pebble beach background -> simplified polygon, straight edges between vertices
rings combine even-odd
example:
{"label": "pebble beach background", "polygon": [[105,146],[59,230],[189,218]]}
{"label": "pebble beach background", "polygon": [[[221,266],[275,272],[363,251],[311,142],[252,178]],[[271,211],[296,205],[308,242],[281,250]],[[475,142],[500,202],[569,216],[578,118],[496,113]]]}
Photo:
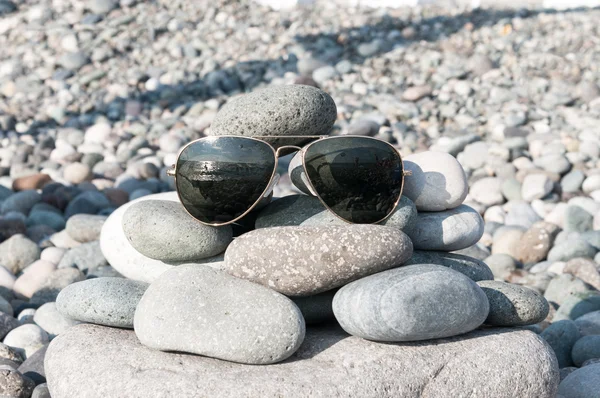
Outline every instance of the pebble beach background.
{"label": "pebble beach background", "polygon": [[[0,0],[0,395],[8,397],[297,396],[444,396],[595,397],[600,385],[600,9],[555,10],[538,8],[474,9],[431,5],[397,9],[336,7],[324,1],[277,11],[250,1]],[[281,119],[297,118],[316,133],[369,135],[398,147],[413,175],[407,178],[404,198],[386,226],[341,226],[295,177],[297,161],[291,155],[280,160],[281,179],[273,194],[278,199],[232,228],[204,228],[191,219],[177,202],[173,180],[165,174],[184,144],[206,135],[240,133],[232,115],[240,118],[245,135],[277,130]],[[431,305],[397,315],[382,304],[361,312],[352,305],[357,296],[381,304],[381,293],[390,290],[416,291]],[[351,248],[344,267],[302,261],[340,244]],[[204,299],[220,303],[227,318],[198,312]],[[323,106],[316,86],[332,97],[335,106]],[[316,278],[297,279],[293,272],[301,268]],[[337,328],[313,326],[338,322],[350,336]],[[265,117],[257,124],[243,123],[258,114]],[[203,297],[189,280],[211,292]],[[410,295],[396,298],[410,308]],[[180,355],[161,351],[180,351],[204,356]]]}

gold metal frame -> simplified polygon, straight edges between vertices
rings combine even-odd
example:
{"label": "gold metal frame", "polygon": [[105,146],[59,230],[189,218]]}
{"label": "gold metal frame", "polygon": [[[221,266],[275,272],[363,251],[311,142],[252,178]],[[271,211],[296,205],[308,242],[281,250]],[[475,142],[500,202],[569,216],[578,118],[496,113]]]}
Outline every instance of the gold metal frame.
{"label": "gold metal frame", "polygon": [[[412,171],[405,171],[402,158],[394,146],[389,143],[373,137],[352,135],[334,136],[261,136],[249,137],[237,135],[221,135],[204,137],[190,142],[181,148],[178,153],[176,162],[171,168],[166,171],[167,175],[175,178],[175,186],[179,200],[183,203],[176,181],[176,170],[179,159],[184,150],[191,145],[200,141],[214,138],[225,137],[231,138],[231,137],[247,139],[261,142],[267,145],[272,150],[275,162],[272,174],[269,181],[261,195],[249,209],[235,219],[222,223],[207,223],[202,221],[191,215],[184,205],[184,209],[192,218],[202,224],[215,227],[227,225],[234,223],[244,217],[254,209],[261,201],[272,187],[271,185],[275,177],[277,169],[281,149],[295,149],[301,153],[301,161],[306,180],[312,193],[316,196],[326,209],[330,211],[333,215],[351,225],[353,223],[341,217],[337,214],[328,206],[317,192],[311,181],[306,168],[305,159],[306,151],[314,144],[321,141],[343,137],[352,137],[376,140],[389,146],[398,157],[402,168],[402,181],[398,199],[395,201],[393,209],[396,208],[401,199],[404,186],[404,177],[412,175]],[[292,145],[284,145],[276,149],[270,143],[264,140],[269,138],[274,139],[314,139],[314,141],[303,147]],[[371,224],[377,224],[386,220],[395,212],[391,211],[387,216]]]}

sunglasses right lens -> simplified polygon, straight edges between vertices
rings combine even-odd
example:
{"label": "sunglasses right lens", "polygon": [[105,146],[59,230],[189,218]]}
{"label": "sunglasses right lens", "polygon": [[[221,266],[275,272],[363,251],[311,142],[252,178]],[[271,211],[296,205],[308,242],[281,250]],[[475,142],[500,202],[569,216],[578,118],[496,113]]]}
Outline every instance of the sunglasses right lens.
{"label": "sunglasses right lens", "polygon": [[225,224],[241,216],[261,199],[273,176],[276,161],[274,152],[270,146],[264,142],[243,137],[209,137],[188,145],[181,153],[176,164],[176,187],[183,205],[188,212],[198,220],[208,224]]}
{"label": "sunglasses right lens", "polygon": [[304,163],[308,177],[316,192],[329,209],[344,220],[354,223],[377,223],[389,215],[394,209],[401,195],[403,180],[403,166],[399,154],[391,145],[379,140],[363,137],[335,137],[314,142],[305,150]]}

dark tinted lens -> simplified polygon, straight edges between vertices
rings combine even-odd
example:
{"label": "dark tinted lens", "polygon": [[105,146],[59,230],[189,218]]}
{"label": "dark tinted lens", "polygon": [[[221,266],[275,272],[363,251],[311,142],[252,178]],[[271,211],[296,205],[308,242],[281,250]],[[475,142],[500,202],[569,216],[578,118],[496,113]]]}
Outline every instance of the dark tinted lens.
{"label": "dark tinted lens", "polygon": [[343,219],[355,223],[374,223],[383,219],[393,211],[401,193],[403,178],[402,160],[396,150],[386,143],[375,139],[360,137],[336,137],[315,142],[307,148],[304,159],[308,177],[316,192],[331,210]]}
{"label": "dark tinted lens", "polygon": [[261,198],[271,179],[275,166],[275,155],[270,146],[263,142],[242,137],[211,137],[191,144],[182,151],[176,164],[176,185],[183,205],[192,216],[205,223],[225,223],[239,217],[248,210]]}

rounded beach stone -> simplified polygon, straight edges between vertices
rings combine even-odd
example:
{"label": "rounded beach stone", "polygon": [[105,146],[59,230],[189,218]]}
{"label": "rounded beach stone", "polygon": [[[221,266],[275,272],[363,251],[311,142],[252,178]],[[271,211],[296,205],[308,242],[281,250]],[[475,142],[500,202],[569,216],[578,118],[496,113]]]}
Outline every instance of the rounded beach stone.
{"label": "rounded beach stone", "polygon": [[37,384],[44,383],[46,380],[44,366],[44,361],[45,357],[49,344],[45,344],[45,345],[28,358],[20,365],[18,369],[24,376],[28,377],[32,380]]}
{"label": "rounded beach stone", "polygon": [[[211,125],[211,134],[216,135],[272,136],[319,135],[328,135],[337,117],[337,108],[332,98],[322,90],[310,86],[300,85],[274,85],[236,98],[226,103],[216,115]],[[286,141],[286,145],[291,145]]]}
{"label": "rounded beach stone", "polygon": [[85,279],[84,275],[78,268],[64,268],[62,269],[57,269],[51,273],[43,284],[32,296],[30,300],[30,304],[41,305],[48,302],[55,302],[60,291],[71,284]]}
{"label": "rounded beach stone", "polygon": [[553,248],[549,252],[547,257],[549,261],[555,262],[560,261],[568,261],[574,258],[581,257],[591,258],[593,259],[598,250],[591,245],[586,241],[582,239],[569,239],[559,244],[555,244]]}
{"label": "rounded beach stone", "polygon": [[225,271],[234,276],[261,284],[286,295],[297,296],[311,295],[330,290],[365,276],[401,265],[411,257],[413,248],[409,238],[400,230],[385,226],[357,225],[310,227],[278,227],[254,230],[235,239],[225,253]]}
{"label": "rounded beach stone", "polygon": [[0,396],[10,398],[30,398],[35,385],[32,380],[24,376],[16,370],[3,367],[0,370]]}
{"label": "rounded beach stone", "polygon": [[181,262],[198,260],[214,256],[224,251],[232,240],[232,231],[231,226],[214,227],[201,224],[189,215],[180,203],[170,201],[148,200],[133,205],[127,209],[123,216],[122,224],[125,235],[135,249],[146,256],[158,260],[169,262]]}
{"label": "rounded beach stone", "polygon": [[586,360],[600,358],[600,335],[588,335],[584,336],[577,340],[573,346],[571,353],[572,360],[575,366],[581,367]]}
{"label": "rounded beach stone", "polygon": [[38,260],[33,263],[23,270],[23,272],[17,279],[14,284],[13,290],[17,298],[28,299],[43,285],[49,276],[57,267],[57,265],[45,260]]}
{"label": "rounded beach stone", "polygon": [[[298,225],[315,215],[324,211],[328,212],[318,198],[312,196],[302,195],[290,195],[275,200],[262,209],[257,216],[255,223],[255,228],[264,228],[280,226],[291,226]],[[341,223],[348,224],[343,221],[338,219]]]}
{"label": "rounded beach stone", "polygon": [[469,192],[471,197],[477,202],[487,206],[499,205],[505,202],[504,196],[503,196],[501,191],[502,185],[502,179],[495,177],[486,177],[476,181],[471,187]]}
{"label": "rounded beach stone", "polygon": [[573,365],[571,354],[572,348],[580,336],[579,330],[573,321],[569,320],[562,320],[553,323],[541,333],[541,337],[544,338],[553,350],[556,356],[560,368],[571,366]]}
{"label": "rounded beach stone", "polygon": [[56,305],[61,314],[75,320],[116,327],[133,328],[133,320],[136,307],[147,288],[147,283],[120,278],[108,277],[96,278],[74,283],[64,288],[57,297]]}
{"label": "rounded beach stone", "polygon": [[[415,205],[411,200],[404,196],[402,196],[398,204],[389,218],[378,224],[403,230],[412,228],[417,220],[417,210]],[[347,225],[349,224],[336,216],[329,210],[322,210],[322,211],[308,218],[299,224],[302,226]]]}
{"label": "rounded beach stone", "polygon": [[563,272],[571,274],[577,277],[597,290],[600,289],[600,275],[597,269],[597,264],[593,260],[586,258],[575,258],[568,261],[564,267]]}
{"label": "rounded beach stone", "polygon": [[498,254],[493,254],[482,261],[489,266],[492,271],[494,278],[505,280],[509,278],[512,272],[517,269],[517,264],[514,258],[507,254],[502,253]]}
{"label": "rounded beach stone", "polygon": [[553,318],[554,321],[561,320],[570,319],[574,320],[588,313],[600,310],[600,293],[596,291],[585,291],[581,292],[577,292],[570,295],[565,299],[557,311]]}
{"label": "rounded beach stone", "polygon": [[9,270],[15,275],[40,257],[40,250],[36,244],[25,236],[18,233],[0,244],[0,264]]}
{"label": "rounded beach stone", "polygon": [[536,223],[523,234],[517,244],[517,247],[515,251],[516,259],[525,264],[532,264],[540,262],[546,258],[554,242],[556,236],[560,230],[558,226],[547,222],[542,221]]}
{"label": "rounded beach stone", "polygon": [[0,343],[0,358],[7,359],[18,364],[22,364],[23,360],[22,356],[12,348],[3,343]]}
{"label": "rounded beach stone", "polygon": [[578,328],[582,336],[589,335],[600,335],[600,311],[593,311],[579,317],[574,321]]}
{"label": "rounded beach stone", "polygon": [[554,185],[551,179],[547,175],[543,174],[528,174],[523,181],[521,193],[522,198],[526,201],[530,202],[536,199],[540,199],[549,194],[552,190]]}
{"label": "rounded beach stone", "polygon": [[572,398],[588,398],[596,396],[600,390],[600,363],[598,363],[575,370],[570,374],[560,383],[558,391],[559,397]]}
{"label": "rounded beach stone", "polygon": [[0,311],[0,340],[4,338],[10,331],[16,328],[22,324],[11,315]]}
{"label": "rounded beach stone", "polygon": [[173,265],[148,257],[138,252],[130,243],[125,235],[122,226],[123,215],[129,207],[136,203],[147,200],[168,200],[178,202],[179,200],[176,192],[168,192],[159,194],[149,195],[125,204],[114,211],[107,219],[102,228],[100,239],[100,244],[102,252],[109,264],[125,277],[149,283],[153,281],[161,274],[165,271],[173,267]]}
{"label": "rounded beach stone", "polygon": [[414,251],[412,257],[403,265],[431,264],[442,265],[465,275],[474,281],[489,280],[495,279],[492,271],[484,262],[475,258],[459,254],[434,251]]}
{"label": "rounded beach stone", "polygon": [[44,345],[49,342],[48,334],[41,328],[34,324],[25,324],[10,331],[4,339],[3,343],[12,348],[17,352],[25,359],[32,355]]}
{"label": "rounded beach stone", "polygon": [[72,319],[66,317],[57,310],[57,306],[55,302],[51,302],[44,304],[37,309],[33,318],[33,321],[45,331],[47,332],[50,340],[66,330],[70,327],[80,323]]}
{"label": "rounded beach stone", "polygon": [[47,383],[42,383],[35,387],[31,396],[31,398],[51,398],[51,397]]}
{"label": "rounded beach stone", "polygon": [[12,188],[15,191],[34,190],[44,188],[42,187],[53,180],[48,174],[41,173],[17,178],[13,181]]}
{"label": "rounded beach stone", "polygon": [[550,282],[543,296],[550,302],[553,302],[560,305],[572,294],[581,293],[589,291],[591,287],[578,278],[570,274],[561,274],[554,277]]}
{"label": "rounded beach stone", "polygon": [[[422,264],[401,267],[366,277],[342,287],[336,294],[333,301],[333,310],[336,318],[344,330],[352,335],[375,341],[395,342],[424,340],[454,336],[469,332],[482,324],[488,315],[489,305],[486,296],[474,282],[462,274],[442,266],[430,264]],[[452,297],[452,305],[439,305],[448,297]]]}
{"label": "rounded beach stone", "polygon": [[468,396],[475,391],[482,397],[508,397],[535,398],[556,396],[559,374],[554,355],[540,337],[530,331],[504,328],[472,332],[466,335],[443,340],[436,344],[429,342],[382,344],[347,335],[340,329],[310,328],[304,343],[290,360],[275,366],[257,366],[238,364],[205,357],[162,352],[143,346],[132,331],[93,325],[77,325],[53,341],[46,355],[46,376],[54,398],[97,396],[109,397],[124,396],[141,397],[164,396],[205,396],[216,398],[247,396],[268,398],[283,397],[297,397],[300,393],[316,397],[395,398],[401,394],[407,396],[449,397]]}
{"label": "rounded beach stone", "polygon": [[66,229],[68,234],[75,240],[82,243],[94,241],[99,239],[102,227],[108,216],[97,215],[79,214],[71,217],[66,223]]}
{"label": "rounded beach stone", "polygon": [[136,335],[145,346],[161,350],[188,352],[235,362],[251,364],[266,364],[280,362],[293,354],[304,340],[305,324],[301,312],[291,300],[278,293],[259,285],[239,279],[208,267],[189,265],[181,265],[166,272],[148,288],[138,305],[135,314],[134,323]]}
{"label": "rounded beach stone", "polygon": [[451,155],[440,152],[427,151],[407,156],[404,160],[404,167],[406,171],[411,171],[413,175],[407,176],[404,180],[403,194],[413,201],[419,211],[441,211],[455,208],[462,204],[468,193],[468,186],[466,177],[463,169],[459,162]]}
{"label": "rounded beach stone", "polygon": [[536,324],[542,321],[548,316],[549,310],[549,304],[540,294],[533,290],[523,286],[497,281],[493,281],[486,280],[477,283],[488,298],[490,310],[484,324],[496,326],[520,326]]}
{"label": "rounded beach stone", "polygon": [[3,201],[0,207],[1,214],[6,214],[10,212],[19,212],[23,214],[27,215],[31,209],[36,203],[40,202],[42,198],[41,194],[34,190],[28,190],[24,191],[18,192],[10,196]]}
{"label": "rounded beach stone", "polygon": [[411,239],[415,249],[422,250],[453,251],[467,248],[477,243],[482,236],[484,231],[484,222],[479,213],[472,208],[466,205],[461,205],[451,210],[435,212],[419,212],[416,223],[413,228],[405,231]]}
{"label": "rounded beach stone", "polygon": [[84,272],[91,271],[107,264],[106,260],[103,255],[98,241],[95,241],[82,244],[67,251],[61,259],[58,265],[58,269],[63,268],[75,267]]}

